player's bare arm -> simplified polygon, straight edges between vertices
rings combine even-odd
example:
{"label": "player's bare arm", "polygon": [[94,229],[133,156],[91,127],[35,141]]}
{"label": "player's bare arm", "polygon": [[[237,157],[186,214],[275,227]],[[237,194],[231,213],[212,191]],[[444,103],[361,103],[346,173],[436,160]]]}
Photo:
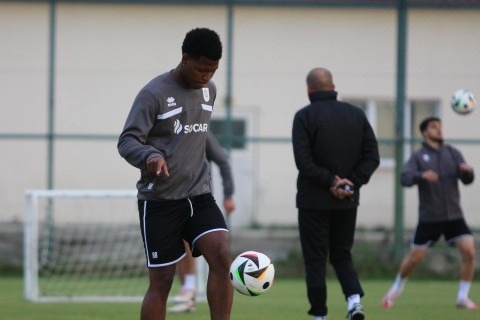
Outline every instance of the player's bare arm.
{"label": "player's bare arm", "polygon": [[167,164],[164,158],[160,157],[154,157],[156,158],[152,158],[147,161],[147,168],[148,172],[154,174],[158,176],[163,172],[165,176],[169,176],[169,173]]}

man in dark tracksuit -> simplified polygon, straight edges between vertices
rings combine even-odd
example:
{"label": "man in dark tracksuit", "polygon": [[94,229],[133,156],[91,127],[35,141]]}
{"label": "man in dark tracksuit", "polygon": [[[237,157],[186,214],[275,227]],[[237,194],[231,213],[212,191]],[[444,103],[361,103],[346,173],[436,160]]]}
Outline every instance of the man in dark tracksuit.
{"label": "man in dark tracksuit", "polygon": [[298,213],[300,237],[306,270],[308,297],[311,307],[308,313],[314,316],[316,320],[326,319],[327,311],[326,267],[327,255],[335,270],[347,301],[348,319],[361,320],[365,317],[359,298],[364,294],[352,262],[351,249],[353,244],[360,187],[367,183],[379,164],[378,144],[373,131],[363,111],[347,103],[338,101],[331,73],[324,68],[315,68],[307,76],[308,93],[311,104],[299,110],[294,117],[292,136],[295,161],[298,169],[297,192],[296,202]]}
{"label": "man in dark tracksuit", "polygon": [[476,310],[480,307],[469,299],[469,293],[475,270],[475,256],[474,239],[465,221],[460,203],[460,195],[458,185],[458,180],[465,184],[471,184],[474,179],[474,172],[472,167],[466,163],[460,151],[449,145],[443,144],[443,135],[440,118],[428,117],[421,122],[420,129],[424,139],[424,143],[420,149],[414,152],[403,168],[401,182],[403,186],[408,187],[418,184],[419,202],[419,220],[409,254],[404,258],[399,271],[391,288],[382,300],[382,307],[391,308],[403,290],[406,279],[412,274],[418,264],[423,260],[428,249],[443,235],[448,243],[457,247],[462,258],[462,262],[460,270],[460,283],[457,296],[457,308]]}

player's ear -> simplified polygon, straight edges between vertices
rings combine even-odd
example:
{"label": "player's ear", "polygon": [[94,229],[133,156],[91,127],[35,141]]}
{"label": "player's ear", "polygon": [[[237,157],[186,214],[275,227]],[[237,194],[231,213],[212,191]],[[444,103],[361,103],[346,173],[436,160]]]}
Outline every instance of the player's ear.
{"label": "player's ear", "polygon": [[183,54],[182,55],[181,64],[184,65],[186,64],[188,59],[188,55],[185,53]]}

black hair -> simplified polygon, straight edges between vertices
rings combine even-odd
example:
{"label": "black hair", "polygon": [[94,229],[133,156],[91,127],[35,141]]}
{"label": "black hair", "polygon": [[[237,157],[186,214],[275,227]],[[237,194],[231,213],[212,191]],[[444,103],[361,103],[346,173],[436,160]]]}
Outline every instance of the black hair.
{"label": "black hair", "polygon": [[198,60],[201,56],[211,60],[220,60],[222,56],[222,44],[219,35],[214,31],[207,28],[196,28],[189,31],[186,35],[182,45],[182,53],[190,56]]}
{"label": "black hair", "polygon": [[419,128],[421,133],[423,133],[427,128],[430,122],[435,121],[441,122],[441,119],[437,117],[431,116],[432,117],[428,117],[421,121]]}

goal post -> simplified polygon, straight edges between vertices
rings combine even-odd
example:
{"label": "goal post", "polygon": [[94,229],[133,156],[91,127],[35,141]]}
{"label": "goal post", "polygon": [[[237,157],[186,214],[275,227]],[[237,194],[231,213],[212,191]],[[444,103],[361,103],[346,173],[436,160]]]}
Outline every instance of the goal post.
{"label": "goal post", "polygon": [[[138,221],[137,190],[26,190],[25,196],[24,239],[24,296],[27,301],[38,302],[133,302],[142,300],[148,285],[148,272],[145,261],[145,254]],[[204,300],[205,293],[206,264],[202,258],[196,260],[197,300]]]}

